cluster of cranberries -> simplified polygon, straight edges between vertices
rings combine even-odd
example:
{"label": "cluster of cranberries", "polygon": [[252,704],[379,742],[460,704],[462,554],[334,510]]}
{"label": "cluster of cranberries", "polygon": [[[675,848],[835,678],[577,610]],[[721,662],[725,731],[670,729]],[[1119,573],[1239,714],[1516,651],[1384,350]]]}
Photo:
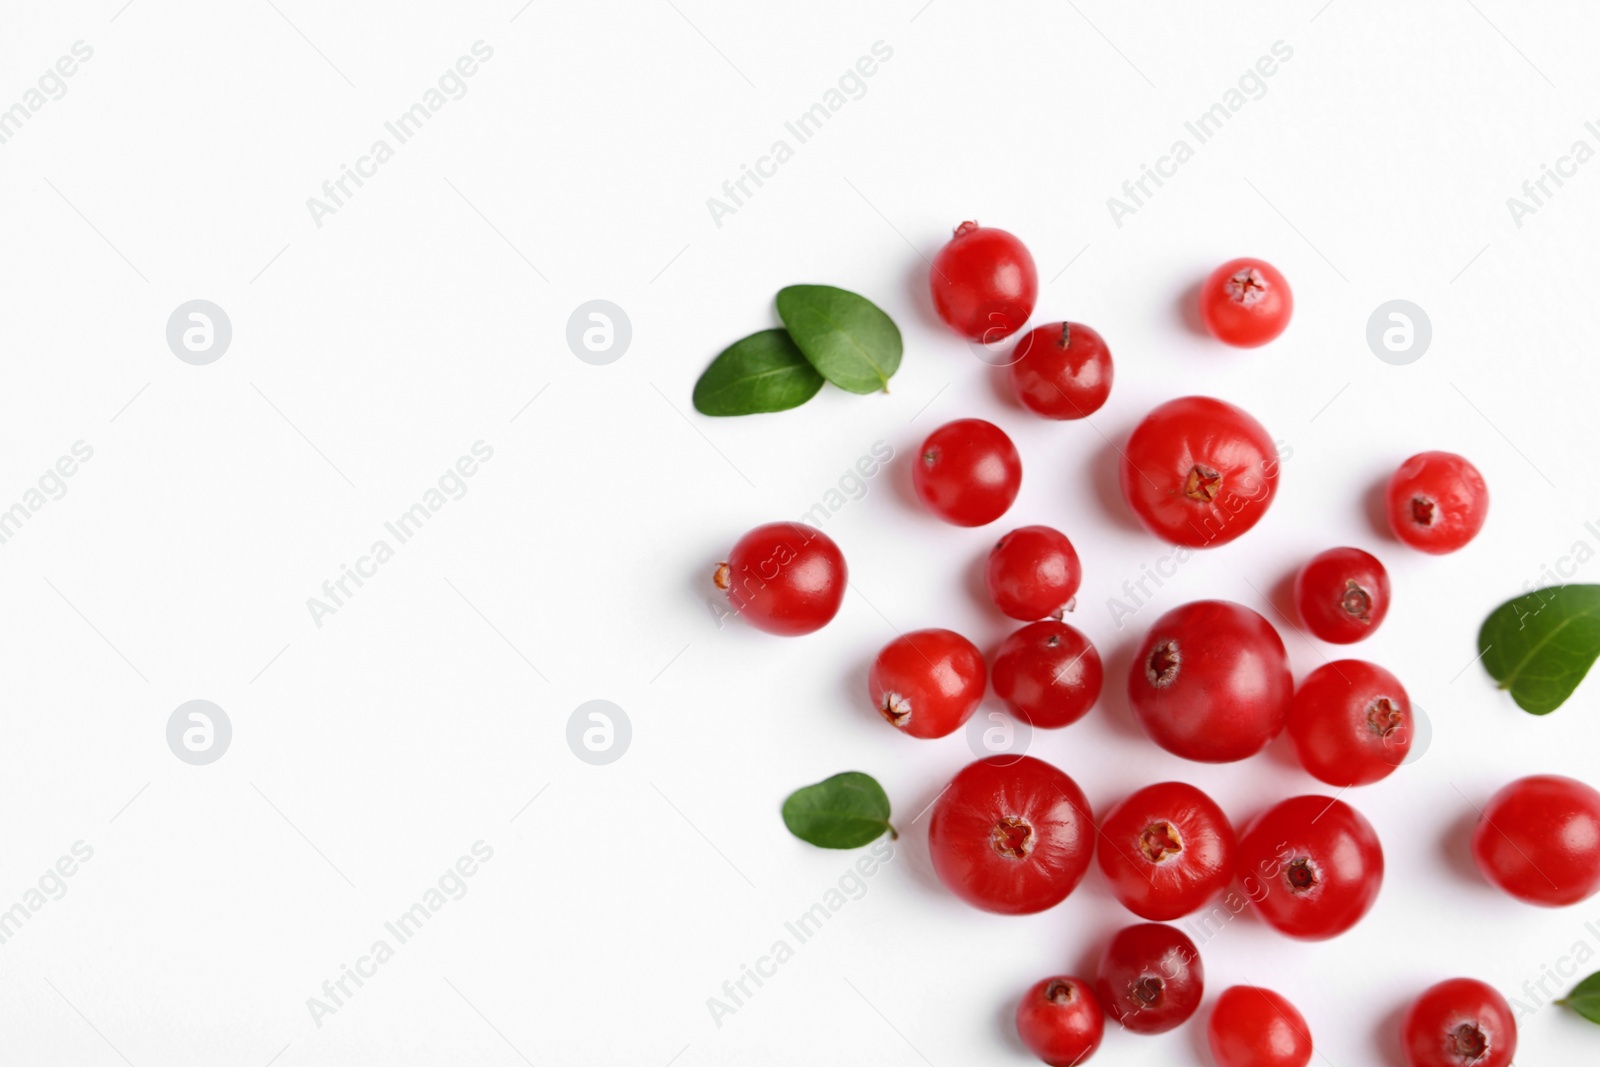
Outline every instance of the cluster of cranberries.
{"label": "cluster of cranberries", "polygon": [[[1144,922],[1115,934],[1093,982],[1070,976],[1047,977],[1026,992],[1015,1017],[1021,1041],[1049,1065],[1081,1065],[1101,1043],[1105,1014],[1134,1033],[1162,1033],[1190,1019],[1203,999],[1203,967],[1196,945],[1170,923],[1225,895],[1292,939],[1321,940],[1347,932],[1373,908],[1384,876],[1384,853],[1372,824],[1342,799],[1306,794],[1279,803],[1236,831],[1219,805],[1193,785],[1170,781],[1139,789],[1096,819],[1075,780],[1037,757],[993,756],[962,769],[933,804],[928,833],[933,869],[951,892],[975,907],[1004,914],[1036,913],[1064,901],[1096,862],[1117,899]],[[1130,704],[1145,733],[1159,746],[1186,759],[1220,764],[1250,758],[1286,730],[1301,764],[1315,779],[1342,790],[1379,781],[1404,763],[1413,741],[1413,710],[1401,681],[1382,667],[1356,658],[1329,662],[1294,685],[1283,642],[1267,618],[1235,602],[1208,600],[1183,605],[1155,620],[1139,647],[1126,682]],[[989,554],[984,581],[998,610],[1025,624],[1004,640],[989,663],[971,640],[944,628],[903,633],[881,650],[869,672],[869,699],[886,723],[915,738],[945,737],[968,721],[990,685],[1014,716],[1038,728],[1062,728],[1086,716],[1102,692],[1103,663],[1089,638],[1063,621],[1083,579],[1080,559],[1066,535],[1032,524],[1005,533]],[[1196,396],[1172,400],[1151,411],[1122,448],[1121,487],[1127,503],[1148,531],[1178,546],[1205,547],[1231,542],[1261,521],[1275,496],[1279,472],[1275,444],[1258,421],[1224,400]],[[1515,897],[1540,905],[1568,905],[1600,891],[1600,793],[1570,778],[1534,777],[1512,783],[1491,800],[1473,837],[1473,853],[1488,879]],[[742,537],[715,575],[737,612],[758,629],[789,635],[813,632],[835,616],[847,584],[844,558],[830,537],[799,523],[772,523]],[[992,344],[1018,332],[1032,316],[1038,281],[1031,255],[1009,232],[965,223],[932,263],[934,307],[948,325],[972,340]],[[1005,515],[1021,487],[1022,461],[1009,436],[987,420],[961,419],[933,431],[913,457],[914,491],[930,512],[957,526],[986,526]],[[1425,991],[1405,1017],[1403,1039],[1411,1067],[1507,1067],[1516,1047],[1516,1028],[1504,998],[1483,983],[1456,978]],[[1489,499],[1482,475],[1460,455],[1428,451],[1404,461],[1387,485],[1388,518],[1398,540],[1430,554],[1457,551],[1479,533]],[[1007,368],[1019,402],[1045,418],[1082,419],[1105,403],[1114,374],[1107,342],[1088,326],[1063,321],[1033,329],[1018,340]],[[1340,547],[1310,558],[1294,581],[1294,604],[1307,630],[1333,644],[1358,642],[1381,625],[1390,607],[1391,585],[1381,561],[1361,549]],[[1217,999],[1207,1034],[1220,1067],[1305,1067],[1312,1055],[1311,1031],[1297,1009],[1271,990],[1235,985]],[[1293,300],[1282,274],[1258,259],[1225,263],[1202,286],[1202,319],[1216,338],[1238,346],[1264,345],[1287,327]]]}

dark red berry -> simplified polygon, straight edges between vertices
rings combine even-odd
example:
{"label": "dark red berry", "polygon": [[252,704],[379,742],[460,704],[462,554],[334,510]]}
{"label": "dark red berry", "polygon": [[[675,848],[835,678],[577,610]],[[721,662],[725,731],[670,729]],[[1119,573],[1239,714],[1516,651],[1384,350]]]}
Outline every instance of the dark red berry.
{"label": "dark red berry", "polygon": [[980,704],[986,688],[986,667],[980,651],[967,638],[946,629],[927,629],[904,634],[881,649],[869,673],[869,696],[879,714],[890,724],[918,739],[944,737],[964,724]]}
{"label": "dark red berry", "polygon": [[1030,756],[996,756],[971,763],[959,773],[933,803],[929,827],[929,848],[934,871],[945,886],[975,908],[1007,914],[1036,913],[1058,904],[1079,884],[1092,858],[1095,830],[1090,806],[1076,783],[1056,767]]}
{"label": "dark red berry", "polygon": [[1279,336],[1288,325],[1293,309],[1293,298],[1288,284],[1281,273],[1265,261],[1248,257],[1231,260],[1216,269],[1203,283],[1200,298],[1201,316],[1209,332],[1224,343],[1238,347],[1256,347],[1267,343]]}
{"label": "dark red berry", "polygon": [[1292,701],[1287,727],[1299,760],[1308,772],[1326,784],[1344,787],[1364,785],[1384,779],[1406,760],[1415,735],[1413,713],[1406,691],[1394,675],[1379,666],[1361,660],[1340,660],[1319,666],[1303,680]]}
{"label": "dark red berry", "polygon": [[1517,1027],[1511,1008],[1503,996],[1487,984],[1472,979],[1458,978],[1447,980],[1428,989],[1409,1007],[1402,1024],[1402,1042],[1409,1067],[1511,1067],[1517,1046]]}
{"label": "dark red berry", "polygon": [[1026,324],[1034,309],[1038,287],[1037,273],[1032,257],[1023,243],[1009,232],[968,221],[961,224],[933,260],[930,277],[934,306],[941,319],[958,333],[972,341],[990,343],[1005,339]]}
{"label": "dark red berry", "polygon": [[1148,632],[1131,665],[1127,689],[1133,709],[1144,731],[1163,748],[1185,758],[1205,762],[1228,762],[1246,758],[1266,747],[1281,731],[1293,693],[1292,680],[1283,643],[1269,622],[1254,611],[1229,601],[1209,600],[1184,605],[1160,617]]}
{"label": "dark red berry", "polygon": [[1203,996],[1203,968],[1199,953],[1191,939],[1174,927],[1158,924],[1144,924],[1127,927],[1114,936],[1102,959],[1095,990],[1107,1014],[1130,1032],[1154,1035],[1171,1030],[1189,1019],[1198,1008]]}
{"label": "dark red berry", "polygon": [[929,435],[916,456],[913,475],[916,494],[929,509],[945,520],[958,526],[980,526],[997,520],[1010,506],[1020,489],[1022,469],[1019,455],[1009,437],[996,425],[980,419],[963,419],[946,424]]}
{"label": "dark red berry", "polygon": [[726,561],[717,566],[713,583],[727,594],[732,609],[757,629],[784,636],[802,635],[818,630],[837,614],[847,587],[847,567],[838,546],[822,532],[801,523],[777,522],[755,527],[736,542]]}
{"label": "dark red berry", "polygon": [[1143,919],[1169,921],[1194,912],[1228,887],[1235,874],[1235,835],[1223,811],[1204,793],[1187,783],[1169,782],[1142,788],[1119,803],[1102,820],[1096,859],[1118,900]]}
{"label": "dark red berry", "polygon": [[1038,327],[1023,337],[1013,351],[1009,371],[1014,392],[1020,403],[1035,413],[1048,418],[1066,420],[1081,419],[1099,410],[1107,400],[1113,381],[1113,365],[1111,355],[1102,337],[1090,327],[1078,323],[1062,322]]}
{"label": "dark red berry", "polygon": [[1344,802],[1321,796],[1299,796],[1282,802],[1253,820],[1241,838],[1238,851],[1238,870],[1242,889],[1267,923],[1292,938],[1321,941],[1339,935],[1357,923],[1373,907],[1382,884],[1385,861],[1377,835],[1366,819]]}
{"label": "dark red berry", "polygon": [[1388,613],[1390,598],[1390,584],[1386,570],[1377,558],[1360,549],[1344,547],[1326,550],[1311,559],[1297,574],[1294,589],[1295,608],[1308,629],[1316,636],[1331,643],[1346,644],[1361,640],[1376,630]]}
{"label": "dark red berry", "polygon": [[1190,547],[1212,547],[1230,542],[1249,530],[1264,516],[1275,495],[1280,470],[1276,446],[1261,424],[1240,408],[1210,397],[1191,396],[1170,401],[1154,409],[1134,430],[1122,454],[1120,477],[1122,494],[1147,530],[1173,544]]}
{"label": "dark red berry", "polygon": [[1488,487],[1479,471],[1463,457],[1449,452],[1433,451],[1412,456],[1391,477],[1387,490],[1388,517],[1392,530],[1399,539],[1414,548],[1433,554],[1446,554],[1462,548],[1476,536],[1485,522],[1489,505]]}
{"label": "dark red berry", "polygon": [[1472,851],[1479,868],[1492,883],[1516,898],[1532,904],[1554,907],[1574,904],[1600,893],[1600,792],[1582,782],[1562,776],[1540,775],[1519,779],[1502,788],[1488,801],[1472,836]]}
{"label": "dark red berry", "polygon": [[1102,661],[1092,643],[1083,634],[1065,623],[1048,620],[1026,626],[1008,636],[999,648],[992,667],[993,690],[1013,714],[1037,728],[1063,728],[1083,717],[1099,698],[1103,681]]}
{"label": "dark red berry", "polygon": [[997,607],[1008,616],[1026,622],[1052,617],[1060,618],[1062,613],[1071,609],[1082,578],[1081,564],[1071,542],[1061,533],[1049,527],[1035,525],[1018,528],[1003,536],[991,551],[985,570],[986,586]]}
{"label": "dark red berry", "polygon": [[1101,1044],[1104,1028],[1104,1013],[1088,984],[1078,978],[1059,976],[1042,980],[1029,989],[1018,1006],[1016,1016],[1017,1034],[1026,1048],[1050,1067],[1076,1067],[1087,1062]]}
{"label": "dark red berry", "polygon": [[1271,990],[1249,986],[1234,986],[1224,991],[1217,1001],[1208,1024],[1209,1045],[1218,1067],[1307,1067],[1314,1052],[1311,1033],[1306,1021],[1288,1000]]}

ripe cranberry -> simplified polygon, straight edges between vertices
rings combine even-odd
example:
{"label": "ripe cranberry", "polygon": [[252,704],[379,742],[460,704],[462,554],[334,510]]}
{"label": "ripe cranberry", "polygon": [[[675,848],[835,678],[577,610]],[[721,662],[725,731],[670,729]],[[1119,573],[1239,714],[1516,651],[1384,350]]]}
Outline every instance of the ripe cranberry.
{"label": "ripe cranberry", "polygon": [[1488,490],[1480,472],[1465,458],[1448,452],[1432,451],[1414,455],[1397,470],[1388,483],[1387,504],[1389,522],[1395,535],[1408,546],[1433,554],[1446,554],[1460,549],[1475,537],[1485,522],[1489,504]]}
{"label": "ripe cranberry", "polygon": [[1102,662],[1094,646],[1081,632],[1063,622],[1048,620],[1027,625],[1008,636],[999,648],[992,669],[994,691],[1014,715],[1035,727],[1057,729],[1082,719],[1099,697],[1103,680]]}
{"label": "ripe cranberry", "polygon": [[1101,964],[1095,990],[1107,1013],[1126,1029],[1139,1034],[1156,1034],[1171,1030],[1189,1019],[1199,1007],[1203,994],[1203,966],[1198,952],[1191,939],[1174,927],[1154,923],[1129,926],[1113,936]]}
{"label": "ripe cranberry", "polygon": [[1118,900],[1141,918],[1164,922],[1190,914],[1228,887],[1235,874],[1235,835],[1224,813],[1210,797],[1190,784],[1169,781],[1141,789],[1120,802],[1102,819],[1096,859]]}
{"label": "ripe cranberry", "polygon": [[1447,980],[1427,989],[1407,1011],[1402,1026],[1402,1041],[1409,1067],[1510,1067],[1517,1047],[1517,1026],[1508,1002],[1494,988],[1474,979],[1458,978]]}
{"label": "ripe cranberry", "polygon": [[1018,528],[1003,536],[991,551],[985,571],[986,586],[997,607],[1008,616],[1023,621],[1032,621],[1049,617],[1060,618],[1062,613],[1071,609],[1082,578],[1081,564],[1071,542],[1061,533],[1049,527],[1036,525]]}
{"label": "ripe cranberry", "polygon": [[1021,460],[1012,442],[998,426],[980,419],[961,419],[938,428],[923,442],[914,469],[914,485],[918,496],[927,507],[946,521],[961,526],[981,526],[998,519],[1010,506],[1019,491],[1022,475]]}
{"label": "ripe cranberry", "polygon": [[940,318],[958,333],[972,341],[993,342],[1009,336],[1025,324],[1033,312],[1039,286],[1034,261],[1023,243],[1009,232],[970,221],[962,223],[935,257],[930,274],[933,301]]}
{"label": "ripe cranberry", "polygon": [[1495,885],[1520,900],[1542,906],[1566,906],[1587,899],[1600,890],[1600,793],[1583,782],[1562,776],[1542,775],[1522,778],[1504,787],[1489,800],[1472,835],[1472,852],[1481,871]]}
{"label": "ripe cranberry", "polygon": [[1091,860],[1095,830],[1090,806],[1075,781],[1055,767],[1034,757],[1004,755],[975,761],[959,772],[934,803],[929,823],[929,847],[934,870],[945,886],[968,903],[983,910],[1007,914],[1026,914],[1041,911],[1060,903],[1079,884]]}
{"label": "ripe cranberry", "polygon": [[1234,986],[1224,991],[1217,1001],[1208,1024],[1209,1044],[1218,1067],[1306,1067],[1312,1058],[1313,1048],[1311,1033],[1303,1017],[1288,1000],[1271,990],[1248,986]]}
{"label": "ripe cranberry", "polygon": [[1036,328],[1021,339],[1013,351],[1009,372],[1016,397],[1021,404],[1038,415],[1054,419],[1081,419],[1100,409],[1107,399],[1113,383],[1113,365],[1111,355],[1102,337],[1089,326],[1061,321]]}
{"label": "ripe cranberry", "polygon": [[732,609],[753,626],[768,633],[789,636],[808,634],[821,628],[837,614],[847,587],[847,565],[837,545],[821,531],[800,523],[774,522],[754,528],[737,541],[725,562],[719,564],[714,574],[714,585],[727,593]]}
{"label": "ripe cranberry", "polygon": [[1339,800],[1315,795],[1289,798],[1260,815],[1247,828],[1238,846],[1238,866],[1242,887],[1265,921],[1289,937],[1307,940],[1327,940],[1349,929],[1371,909],[1381,887],[1384,868],[1382,849],[1374,830],[1363,816]]}
{"label": "ripe cranberry", "polygon": [[1374,664],[1354,659],[1327,663],[1311,672],[1302,682],[1293,699],[1286,725],[1300,762],[1310,774],[1329,785],[1346,787],[1370,784],[1389,776],[1406,758],[1414,737],[1414,719],[1407,692],[1392,673]]}
{"label": "ripe cranberry", "polygon": [[986,684],[986,667],[981,653],[968,639],[946,629],[926,629],[901,635],[880,650],[869,673],[869,694],[874,705],[886,721],[915,738],[934,738],[946,736],[964,724],[982,701]]}
{"label": "ripe cranberry", "polygon": [[1051,1067],[1075,1067],[1086,1062],[1099,1047],[1104,1032],[1104,1013],[1087,983],[1077,978],[1062,976],[1042,980],[1031,987],[1018,1006],[1016,1020],[1018,1035],[1029,1051]]}
{"label": "ripe cranberry", "polygon": [[1390,584],[1386,570],[1377,558],[1360,549],[1345,547],[1326,550],[1312,558],[1297,574],[1294,587],[1294,600],[1297,612],[1309,630],[1316,636],[1329,643],[1346,644],[1361,640],[1376,630],[1387,614],[1390,600]]}
{"label": "ripe cranberry", "polygon": [[1159,405],[1135,429],[1123,451],[1120,478],[1123,495],[1144,526],[1154,534],[1174,544],[1189,547],[1208,547],[1225,544],[1245,533],[1264,516],[1276,492],[1279,468],[1276,446],[1261,424],[1241,409],[1218,399],[1191,395]]}
{"label": "ripe cranberry", "polygon": [[1201,316],[1209,332],[1224,343],[1238,347],[1255,347],[1268,343],[1280,335],[1288,325],[1293,309],[1293,297],[1287,282],[1279,271],[1262,260],[1247,257],[1228,261],[1211,273],[1202,286],[1200,298]]}
{"label": "ripe cranberry", "polygon": [[1266,747],[1280,733],[1292,699],[1293,686],[1284,645],[1271,624],[1258,613],[1232,602],[1208,599],[1181,606],[1160,617],[1147,634],[1133,662],[1128,683],[1129,700],[1143,729],[1159,746],[1184,758],[1205,762],[1229,762],[1244,759]]}

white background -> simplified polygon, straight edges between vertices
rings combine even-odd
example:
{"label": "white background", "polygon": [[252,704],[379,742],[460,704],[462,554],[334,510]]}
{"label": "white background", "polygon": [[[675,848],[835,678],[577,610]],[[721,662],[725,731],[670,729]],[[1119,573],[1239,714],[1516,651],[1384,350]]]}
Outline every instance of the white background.
{"label": "white background", "polygon": [[[1390,566],[1396,602],[1383,631],[1353,652],[1396,670],[1434,726],[1421,760],[1348,797],[1379,829],[1390,870],[1376,910],[1345,938],[1300,945],[1242,917],[1203,947],[1209,986],[1268,984],[1298,1003],[1333,1067],[1398,1064],[1397,1013],[1429,983],[1467,973],[1517,996],[1575,948],[1600,952],[1600,902],[1541,912],[1496,894],[1465,853],[1475,805],[1514,776],[1553,771],[1596,779],[1594,682],[1547,720],[1521,714],[1473,662],[1478,621],[1581,542],[1600,549],[1592,430],[1599,164],[1584,168],[1518,228],[1505,203],[1600,117],[1589,6],[1477,0],[1168,4],[661,0],[420,4],[99,0],[80,4],[6,4],[0,16],[0,106],[10,106],[79,39],[95,56],[0,151],[0,508],[14,503],[79,439],[95,454],[0,552],[5,730],[0,755],[0,908],[11,904],[80,839],[94,855],[0,952],[0,1062],[73,1065],[419,1063],[1022,1064],[1009,1019],[1019,992],[1048,973],[1085,973],[1126,914],[1095,871],[1059,909],[1021,919],[968,910],[931,878],[920,812],[972,754],[962,736],[916,742],[885,727],[864,700],[866,665],[896,630],[951,626],[991,649],[1009,627],[982,599],[977,565],[1005,527],[1048,522],[1075,540],[1087,575],[1075,618],[1107,660],[1106,699],[1084,723],[1033,739],[1103,810],[1135,787],[1180,776],[1212,792],[1239,823],[1280,798],[1320,790],[1279,745],[1241,765],[1192,766],[1142,739],[1120,693],[1132,647],[1154,616],[1191,598],[1232,597],[1282,622],[1297,675],[1338,653],[1292,632],[1278,612],[1297,564],[1336,543],[1369,547]],[[1191,561],[1121,630],[1106,602],[1169,550],[1134,526],[1115,489],[1114,446],[1154,403],[1197,391],[1239,402],[1293,449],[1273,511],[1249,537]],[[1069,317],[1101,330],[1117,358],[1112,400],[1089,422],[1046,424],[1015,407],[1002,380],[932,317],[924,263],[964,217],[1013,230],[1039,261],[1041,322]],[[834,283],[871,296],[901,324],[907,355],[887,397],[824,392],[803,410],[710,421],[691,412],[692,382],[721,346],[775,322],[772,294],[790,282]],[[855,591],[824,632],[788,641],[717,623],[707,605],[711,567],[750,525],[805,513],[880,439],[899,457],[826,526],[848,557]],[[875,773],[893,798],[902,835],[895,860],[719,1028],[706,1006],[855,860],[790,838],[777,814],[789,790],[847,768]],[[937,424],[966,415],[1005,426],[1025,458],[1022,496],[995,528],[957,530],[916,508],[904,459]],[[1494,492],[1488,527],[1468,549],[1443,559],[1405,551],[1374,523],[1374,490],[1404,457],[1433,447],[1470,455]],[[1195,333],[1190,290],[1213,265],[1241,253],[1268,257],[1294,284],[1294,324],[1264,350],[1230,351]],[[420,534],[319,629],[305,603],[481,439],[495,454]],[[480,39],[495,52],[455,99],[319,229],[304,205]],[[1294,57],[1144,208],[1115,226],[1105,204],[1281,39]],[[480,838],[494,855],[427,927],[319,1028],[306,1005]],[[827,126],[719,228],[705,205],[881,39],[894,54]],[[1372,309],[1400,297],[1427,309],[1435,340],[1413,366],[1380,363],[1363,338]],[[187,366],[166,348],[166,317],[194,297],[227,309],[235,340],[216,364]],[[168,715],[196,697],[226,708],[235,738],[220,762],[189,767],[166,747]],[[633,345],[609,367],[579,362],[563,339],[572,309],[600,297],[631,316]],[[567,716],[595,697],[627,709],[634,740],[619,762],[587,766],[565,744]],[[1559,1007],[1523,1019],[1522,1063],[1592,1060],[1600,1033]],[[1207,1063],[1199,1020],[1158,1039],[1108,1033],[1099,1064]]]}

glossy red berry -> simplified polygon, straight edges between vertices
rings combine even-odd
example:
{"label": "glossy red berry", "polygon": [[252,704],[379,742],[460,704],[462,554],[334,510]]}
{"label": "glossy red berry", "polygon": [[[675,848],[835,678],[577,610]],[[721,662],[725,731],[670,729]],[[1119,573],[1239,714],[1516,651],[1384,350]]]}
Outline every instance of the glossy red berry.
{"label": "glossy red berry", "polygon": [[1504,997],[1493,988],[1474,979],[1458,978],[1442,982],[1426,990],[1409,1008],[1402,1023],[1402,1041],[1408,1067],[1511,1067],[1517,1047],[1517,1029],[1513,1012]]}
{"label": "glossy red berry", "polygon": [[1531,904],[1554,907],[1575,904],[1600,892],[1600,792],[1580,781],[1562,776],[1540,775],[1518,779],[1498,791],[1486,805],[1472,836],[1472,852],[1479,868],[1490,881],[1510,895]]}
{"label": "glossy red berry", "polygon": [[1056,768],[1034,757],[996,756],[971,763],[958,774],[932,805],[929,828],[929,850],[935,873],[947,888],[972,906],[1002,914],[1037,913],[1061,902],[1079,884],[1092,858],[1095,830],[1090,806],[1074,780]]}
{"label": "glossy red berry", "polygon": [[1027,1049],[1050,1067],[1076,1067],[1087,1062],[1101,1044],[1104,1028],[1104,1013],[1088,984],[1078,978],[1059,976],[1042,980],[1029,989],[1017,1007],[1016,1024],[1019,1037]]}
{"label": "glossy red berry", "polygon": [[1327,550],[1313,557],[1297,574],[1294,587],[1294,600],[1297,612],[1306,626],[1315,636],[1330,643],[1347,644],[1361,640],[1376,630],[1386,616],[1390,601],[1390,583],[1386,570],[1377,558],[1359,548],[1342,547]]}
{"label": "glossy red berry", "polygon": [[1033,412],[1047,418],[1067,420],[1084,418],[1100,409],[1108,398],[1113,382],[1113,365],[1111,355],[1102,337],[1090,327],[1078,323],[1062,322],[1038,327],[1023,337],[1013,351],[1009,371],[1014,392],[1019,402]]}
{"label": "glossy red berry", "polygon": [[1262,260],[1247,257],[1228,261],[1211,273],[1202,285],[1200,297],[1201,316],[1209,332],[1224,343],[1238,347],[1256,347],[1272,341],[1286,329],[1293,311],[1293,296],[1286,280],[1278,270]]}
{"label": "glossy red berry", "polygon": [[1011,506],[1020,488],[1022,473],[1020,457],[1009,437],[996,425],[980,419],[961,419],[938,428],[924,441],[914,464],[914,485],[917,495],[928,508],[944,520],[959,526],[980,526],[995,521]]}
{"label": "glossy red berry", "polygon": [[1060,618],[1062,613],[1072,609],[1082,578],[1082,568],[1072,544],[1064,535],[1050,527],[1035,525],[1022,527],[1005,534],[991,550],[985,570],[986,586],[997,607],[1009,617],[1029,622],[1050,617]]}
{"label": "glossy red berry", "polygon": [[1123,495],[1143,525],[1155,535],[1181,547],[1213,547],[1230,542],[1252,528],[1264,516],[1275,495],[1279,473],[1278,449],[1262,425],[1240,408],[1210,397],[1191,396],[1172,400],[1155,408],[1134,430],[1122,454],[1120,481]]}
{"label": "glossy red berry", "polygon": [[1253,820],[1241,839],[1238,851],[1238,869],[1244,894],[1254,903],[1262,919],[1282,933],[1303,940],[1323,940],[1339,935],[1357,923],[1374,905],[1382,884],[1385,861],[1377,835],[1366,819],[1344,802],[1322,796],[1299,796],[1282,802]]}
{"label": "glossy red berry", "polygon": [[869,671],[869,696],[880,715],[893,726],[916,738],[944,737],[962,726],[981,703],[986,688],[986,667],[980,651],[967,639],[947,629],[927,629],[900,635],[881,650]]}
{"label": "glossy red berry", "polygon": [[1098,700],[1103,684],[1103,664],[1094,646],[1081,632],[1062,622],[1047,619],[1022,628],[1009,635],[999,648],[991,669],[994,690],[1013,715],[1037,728],[1059,728],[1080,720]]}
{"label": "glossy red berry", "polygon": [[1194,786],[1179,782],[1166,782],[1140,789],[1119,803],[1102,820],[1096,858],[1117,899],[1142,919],[1168,921],[1190,914],[1227,888],[1235,875],[1235,834],[1224,813],[1212,799]]}
{"label": "glossy red berry", "polygon": [[1217,1001],[1208,1024],[1208,1039],[1217,1067],[1308,1067],[1314,1051],[1310,1030],[1303,1017],[1286,998],[1270,990],[1249,986],[1234,986],[1224,991]]}
{"label": "glossy red berry", "polygon": [[1023,327],[1033,312],[1038,290],[1037,271],[1032,257],[1021,241],[1006,231],[968,221],[961,224],[933,260],[930,277],[934,306],[940,318],[958,333],[972,341],[990,343],[1004,339]]}
{"label": "glossy red berry", "polygon": [[1126,1029],[1139,1034],[1158,1034],[1179,1026],[1194,1014],[1203,998],[1203,968],[1199,953],[1191,939],[1174,927],[1158,924],[1141,924],[1125,928],[1114,936],[1103,957],[1095,988],[1106,1013]]}
{"label": "glossy red berry", "polygon": [[802,523],[777,522],[755,527],[736,542],[726,561],[717,566],[713,583],[727,594],[731,608],[751,625],[766,632],[786,636],[804,635],[820,629],[837,614],[847,588],[847,567],[837,544],[822,532]]}
{"label": "glossy red berry", "polygon": [[1312,775],[1327,784],[1344,787],[1364,785],[1384,779],[1406,760],[1415,734],[1413,713],[1407,692],[1393,674],[1381,667],[1361,660],[1340,660],[1319,666],[1303,680],[1292,701],[1287,727],[1301,765]]}
{"label": "glossy red berry", "polygon": [[1411,547],[1433,554],[1446,554],[1460,549],[1473,539],[1484,525],[1489,505],[1487,486],[1480,472],[1465,458],[1449,452],[1431,451],[1412,456],[1392,475],[1387,488],[1387,506],[1390,525],[1397,538]]}
{"label": "glossy red berry", "polygon": [[1263,749],[1281,732],[1294,690],[1284,645],[1270,623],[1258,613],[1230,601],[1210,600],[1186,604],[1159,617],[1147,634],[1131,665],[1128,688],[1131,705],[1144,731],[1162,748],[1188,759],[1205,762],[1228,762],[1244,759]]}

